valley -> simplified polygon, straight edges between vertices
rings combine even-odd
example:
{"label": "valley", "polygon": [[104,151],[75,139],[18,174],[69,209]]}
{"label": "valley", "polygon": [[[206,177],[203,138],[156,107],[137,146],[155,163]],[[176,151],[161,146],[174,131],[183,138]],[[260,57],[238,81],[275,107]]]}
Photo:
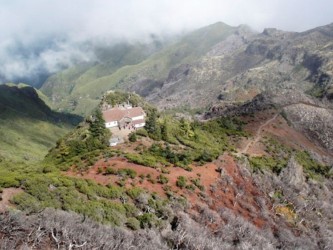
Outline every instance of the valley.
{"label": "valley", "polygon": [[[286,32],[275,29],[266,29],[260,34],[243,25],[233,27],[223,23],[217,23],[163,42],[156,40],[148,43],[116,44],[109,48],[99,48],[99,61],[95,63],[79,63],[50,76],[38,90],[23,84],[0,84],[0,249],[137,249],[329,249],[333,243],[333,159],[332,46],[333,28],[332,24],[303,32]],[[121,143],[110,146],[111,138],[121,138]]]}

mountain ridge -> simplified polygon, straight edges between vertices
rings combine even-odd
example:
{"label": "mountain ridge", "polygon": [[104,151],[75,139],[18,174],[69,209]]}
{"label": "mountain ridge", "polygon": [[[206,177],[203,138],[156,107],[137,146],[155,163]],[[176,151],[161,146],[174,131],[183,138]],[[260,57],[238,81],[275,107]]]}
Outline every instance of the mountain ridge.
{"label": "mountain ridge", "polygon": [[[84,113],[77,103],[83,98],[88,99],[92,105],[97,105],[97,100],[101,93],[111,89],[121,89],[138,93],[162,109],[170,109],[183,107],[194,108],[208,107],[222,100],[227,101],[244,101],[249,100],[262,91],[270,89],[299,88],[318,97],[332,99],[333,92],[332,81],[332,61],[333,56],[330,51],[332,44],[331,39],[333,35],[332,24],[320,27],[303,32],[287,32],[271,28],[264,29],[263,33],[256,33],[244,24],[234,28],[223,23],[217,23],[189,33],[173,44],[166,46],[152,54],[137,64],[129,65],[124,65],[109,75],[105,75],[83,85],[75,84],[75,80],[70,80],[65,83],[73,86],[73,91],[62,95],[63,100],[54,100],[54,104],[58,107],[65,108],[77,113]],[[56,75],[50,78],[56,87],[58,79]],[[51,80],[47,80],[41,90],[44,91],[49,85]],[[60,92],[47,93],[54,99]],[[68,104],[70,98],[74,105]]]}
{"label": "mountain ridge", "polygon": [[9,84],[0,85],[0,126],[1,130],[0,135],[0,144],[1,148],[0,155],[6,157],[7,160],[30,161],[34,162],[42,159],[50,148],[55,145],[56,140],[57,140],[77,124],[82,118],[78,116],[69,114],[62,114],[51,110],[40,97],[40,92],[29,86],[22,84],[19,85]]}

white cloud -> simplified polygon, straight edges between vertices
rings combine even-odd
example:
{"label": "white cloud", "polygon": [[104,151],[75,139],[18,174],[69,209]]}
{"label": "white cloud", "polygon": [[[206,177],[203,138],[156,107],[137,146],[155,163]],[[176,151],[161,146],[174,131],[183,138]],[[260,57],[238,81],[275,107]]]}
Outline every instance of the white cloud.
{"label": "white cloud", "polygon": [[74,61],[88,61],[92,56],[86,51],[80,50],[78,44],[84,41],[112,43],[120,39],[135,40],[145,39],[152,33],[159,35],[171,34],[197,28],[220,21],[235,26],[242,24],[246,24],[259,31],[266,27],[274,27],[285,30],[301,31],[333,22],[333,0],[327,0],[229,0],[121,0],[18,0],[0,1],[0,62],[2,66],[0,73],[9,79],[26,74],[38,72],[41,67],[50,72],[55,72],[60,66],[69,65]]}

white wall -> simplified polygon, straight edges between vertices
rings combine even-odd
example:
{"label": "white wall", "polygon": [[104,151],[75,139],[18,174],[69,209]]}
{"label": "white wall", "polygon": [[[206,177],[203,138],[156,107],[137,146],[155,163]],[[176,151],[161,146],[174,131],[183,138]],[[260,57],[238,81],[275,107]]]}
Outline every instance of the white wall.
{"label": "white wall", "polygon": [[136,128],[140,128],[145,126],[145,123],[138,123],[140,124],[135,124],[134,127]]}
{"label": "white wall", "polygon": [[113,122],[109,122],[105,123],[105,127],[108,128],[114,127],[118,126],[118,122],[116,121],[111,121]]}
{"label": "white wall", "polygon": [[140,115],[142,116],[137,116],[132,118],[133,121],[137,120],[144,119],[144,115]]}

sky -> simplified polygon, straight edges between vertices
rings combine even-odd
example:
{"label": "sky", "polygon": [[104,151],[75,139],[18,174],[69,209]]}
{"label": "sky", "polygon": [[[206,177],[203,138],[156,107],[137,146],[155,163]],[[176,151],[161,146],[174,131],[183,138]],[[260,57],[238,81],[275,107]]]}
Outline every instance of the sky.
{"label": "sky", "polygon": [[27,78],[36,79],[42,75],[47,75],[80,62],[95,60],[94,52],[82,44],[111,44],[121,40],[132,41],[145,41],[152,33],[161,37],[188,31],[221,21],[233,26],[245,24],[260,32],[267,27],[273,27],[288,31],[303,31],[333,22],[333,0],[173,0],[0,0],[0,65],[0,81],[15,81]]}

